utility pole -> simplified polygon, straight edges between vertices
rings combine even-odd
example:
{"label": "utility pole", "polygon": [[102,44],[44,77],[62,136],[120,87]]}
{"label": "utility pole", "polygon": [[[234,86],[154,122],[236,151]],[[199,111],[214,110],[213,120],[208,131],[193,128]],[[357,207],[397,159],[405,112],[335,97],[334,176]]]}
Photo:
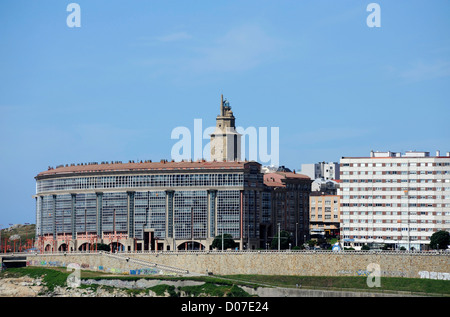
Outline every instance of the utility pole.
{"label": "utility pole", "polygon": [[193,211],[193,207],[191,207],[191,250],[194,250],[194,226]]}
{"label": "utility pole", "polygon": [[278,251],[280,251],[280,223],[278,223]]}
{"label": "utility pole", "polygon": [[173,251],[177,251],[176,247],[175,232],[175,220],[174,216],[172,221],[173,239]]}
{"label": "utility pole", "polygon": [[[113,243],[115,236],[116,238],[115,222],[115,207],[113,210],[113,233],[114,233],[113,237],[111,241],[111,251],[113,248]],[[115,251],[117,251],[117,244],[116,242],[116,247]]]}

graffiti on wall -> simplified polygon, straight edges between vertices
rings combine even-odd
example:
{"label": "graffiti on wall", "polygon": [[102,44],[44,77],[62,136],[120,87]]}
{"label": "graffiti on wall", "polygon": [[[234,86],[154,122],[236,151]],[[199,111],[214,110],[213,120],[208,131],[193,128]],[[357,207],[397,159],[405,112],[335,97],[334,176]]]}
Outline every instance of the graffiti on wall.
{"label": "graffiti on wall", "polygon": [[[91,266],[90,264],[82,263],[77,265],[82,269],[96,271],[100,271],[108,273],[116,274],[133,275],[163,275],[174,276],[178,274],[172,272],[168,272],[159,270],[155,268],[146,268],[130,269],[110,268],[103,266]],[[60,261],[48,261],[32,260],[27,261],[27,266],[39,266],[62,267],[68,267],[67,263]],[[68,265],[73,264],[72,262]]]}
{"label": "graffiti on wall", "polygon": [[[350,275],[365,276],[369,276],[371,272],[365,269],[354,270],[341,270],[337,271],[337,274],[342,275]],[[402,271],[391,271],[381,270],[380,272],[381,276],[403,277],[407,277],[407,273]]]}
{"label": "graffiti on wall", "polygon": [[419,274],[420,278],[430,279],[445,280],[450,280],[450,273],[442,272],[433,272],[425,271],[421,271],[417,274]]}
{"label": "graffiti on wall", "polygon": [[[444,272],[439,272],[420,271],[418,274],[420,278],[428,279],[445,280],[450,280],[450,273]],[[369,276],[371,272],[367,270],[365,270],[361,269],[356,271],[348,270],[341,270],[337,271],[337,274],[342,275],[350,275],[365,276]],[[406,272],[398,271],[385,271],[381,270],[380,272],[382,276],[404,277],[408,277]]]}

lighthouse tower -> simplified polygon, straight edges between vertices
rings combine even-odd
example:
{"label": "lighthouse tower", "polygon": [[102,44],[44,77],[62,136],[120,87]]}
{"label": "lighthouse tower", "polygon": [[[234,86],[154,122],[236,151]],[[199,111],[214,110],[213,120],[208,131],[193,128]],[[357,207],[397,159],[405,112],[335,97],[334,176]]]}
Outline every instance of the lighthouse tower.
{"label": "lighthouse tower", "polygon": [[241,153],[240,149],[241,147],[241,134],[237,133],[235,125],[235,118],[228,101],[223,99],[223,95],[221,95],[220,113],[216,119],[216,130],[210,135],[211,139],[210,145],[211,149],[211,161],[239,161]]}

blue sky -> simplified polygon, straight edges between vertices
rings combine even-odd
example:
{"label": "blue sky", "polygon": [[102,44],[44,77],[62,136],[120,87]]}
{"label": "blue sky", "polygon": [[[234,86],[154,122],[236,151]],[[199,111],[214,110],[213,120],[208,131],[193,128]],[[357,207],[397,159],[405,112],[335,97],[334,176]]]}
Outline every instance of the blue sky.
{"label": "blue sky", "polygon": [[[171,147],[178,141],[171,139],[171,130],[182,125],[193,130],[194,119],[202,119],[204,128],[215,125],[221,93],[229,100],[237,120],[236,125],[244,127],[280,127],[279,164],[298,170],[303,162],[338,161],[343,156],[367,156],[371,150],[405,151],[409,150],[450,151],[449,97],[450,93],[450,1],[422,1],[250,0],[114,1],[76,1],[81,7],[81,28],[69,28],[66,23],[68,1],[46,1],[2,0],[0,4],[0,214],[0,224],[35,222],[35,176],[49,166],[86,162],[170,159]],[[381,28],[368,28],[366,5],[375,1],[381,6]]]}

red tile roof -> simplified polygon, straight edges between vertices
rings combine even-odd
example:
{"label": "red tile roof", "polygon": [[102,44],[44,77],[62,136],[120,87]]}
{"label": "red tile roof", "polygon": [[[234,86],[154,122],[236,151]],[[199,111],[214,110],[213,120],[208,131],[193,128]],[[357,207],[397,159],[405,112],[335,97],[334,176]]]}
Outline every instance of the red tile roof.
{"label": "red tile roof", "polygon": [[240,169],[247,168],[250,163],[261,165],[256,162],[226,162],[204,161],[205,160],[190,162],[170,162],[161,160],[161,162],[142,162],[136,163],[132,162],[126,163],[117,163],[87,164],[80,165],[82,164],[67,166],[62,166],[55,168],[49,168],[49,170],[39,173],[35,178],[46,176],[62,174],[83,173],[105,172],[116,171],[141,171],[152,170],[150,171],[159,170],[181,170],[186,169],[186,170],[209,169]]}
{"label": "red tile roof", "polygon": [[307,176],[302,174],[298,174],[293,172],[276,172],[274,173],[270,173],[264,174],[264,183],[266,186],[277,187],[285,187],[285,182],[284,184],[283,180],[288,179],[299,179],[310,180],[310,177]]}

